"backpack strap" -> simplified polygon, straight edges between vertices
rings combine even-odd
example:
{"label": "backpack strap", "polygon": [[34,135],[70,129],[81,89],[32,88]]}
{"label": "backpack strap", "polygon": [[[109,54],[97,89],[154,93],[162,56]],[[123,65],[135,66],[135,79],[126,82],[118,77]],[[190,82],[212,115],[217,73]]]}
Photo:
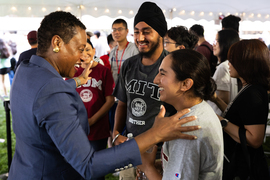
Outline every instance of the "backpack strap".
{"label": "backpack strap", "polygon": [[212,51],[211,48],[205,44],[201,44],[200,46],[202,46],[207,47],[210,52],[213,53],[213,49]]}

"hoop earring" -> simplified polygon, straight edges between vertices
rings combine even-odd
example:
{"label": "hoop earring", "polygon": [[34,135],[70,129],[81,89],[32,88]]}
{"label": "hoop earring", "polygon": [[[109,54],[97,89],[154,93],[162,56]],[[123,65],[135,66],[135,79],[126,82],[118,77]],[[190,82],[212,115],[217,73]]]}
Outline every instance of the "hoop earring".
{"label": "hoop earring", "polygon": [[60,49],[58,48],[60,47],[55,47],[53,50],[53,52],[58,53]]}

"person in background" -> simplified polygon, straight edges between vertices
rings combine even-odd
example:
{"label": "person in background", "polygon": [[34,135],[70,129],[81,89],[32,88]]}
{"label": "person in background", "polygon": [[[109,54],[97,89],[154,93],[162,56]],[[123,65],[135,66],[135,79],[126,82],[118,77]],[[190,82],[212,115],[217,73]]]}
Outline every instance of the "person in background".
{"label": "person in background", "polygon": [[5,93],[1,96],[4,98],[8,98],[7,90],[5,82],[5,75],[8,74],[11,66],[9,56],[10,58],[10,53],[8,47],[8,46],[4,40],[2,39],[0,39],[0,61],[1,59],[0,67],[0,71],[1,85],[3,89],[3,93]]}
{"label": "person in background", "polygon": [[124,61],[129,58],[139,53],[138,49],[134,43],[130,42],[128,42],[127,37],[129,31],[128,29],[127,22],[123,19],[117,19],[113,22],[112,27],[112,34],[113,38],[117,43],[117,44],[111,51],[109,60],[110,60],[113,77],[116,83],[122,66]]}
{"label": "person in background", "polygon": [[196,35],[199,39],[196,47],[195,48],[196,51],[204,55],[208,60],[210,66],[211,72],[211,76],[213,76],[216,70],[216,67],[218,62],[217,58],[213,58],[215,57],[213,54],[213,47],[209,42],[205,40],[204,35],[204,27],[202,25],[196,24],[191,27],[190,26],[189,32]]}
{"label": "person in background", "polygon": [[[241,20],[241,18],[237,16],[231,15],[228,16],[222,19],[221,24],[222,22],[222,30],[228,29],[237,31],[239,35],[239,23]],[[240,79],[237,78],[238,92],[242,87],[242,85]]]}
{"label": "person in background", "polygon": [[[116,19],[112,24],[112,36],[114,40],[117,44],[116,45],[111,51],[109,58],[109,60],[111,64],[111,70],[115,84],[117,82],[119,74],[120,74],[120,70],[124,62],[129,58],[139,53],[137,46],[133,43],[128,41],[127,38],[129,31],[127,23],[125,20],[120,18],[121,19]],[[115,102],[113,106],[110,111],[110,116],[111,130],[113,131],[115,120],[115,114],[116,108],[118,104],[118,100],[119,99],[115,98]]]}
{"label": "person in background", "polygon": [[[100,64],[104,66],[104,64],[103,60],[96,56],[94,56],[96,52],[96,50],[93,45],[91,41],[89,39],[89,43],[87,44],[90,44],[91,48],[91,53],[94,52],[93,56],[90,58],[93,58],[94,61],[99,63]],[[90,52],[90,48],[88,51]]]}
{"label": "person in background", "polygon": [[[24,180],[32,179],[55,180],[63,179],[68,180],[80,179],[82,178],[88,180],[100,177],[110,173],[142,164],[140,155],[156,143],[179,138],[192,139],[197,138],[192,135],[183,134],[182,132],[196,130],[200,128],[197,126],[182,127],[183,124],[196,119],[194,116],[186,117],[179,121],[180,117],[190,111],[186,109],[180,112],[171,117],[164,117],[166,110],[162,107],[152,127],[144,133],[118,146],[108,149],[97,151],[91,146],[87,137],[89,133],[89,127],[87,111],[79,95],[75,88],[88,83],[91,78],[89,76],[91,65],[90,62],[79,77],[73,77],[76,72],[75,65],[83,56],[84,49],[86,45],[86,36],[85,27],[78,18],[68,12],[60,11],[55,11],[44,17],[38,30],[38,44],[37,55],[33,55],[29,61],[23,61],[17,71],[14,78],[10,99],[10,107],[12,115],[13,130],[16,136],[16,146],[8,177],[9,180]],[[66,81],[63,78],[73,78]]]}
{"label": "person in background", "polygon": [[[233,100],[236,96],[238,92],[238,90],[237,79],[230,76],[229,67],[229,61],[227,60],[227,56],[229,49],[231,45],[240,40],[238,33],[234,30],[230,30],[229,29],[225,30],[222,30],[217,33],[215,42],[213,46],[214,50],[214,55],[217,56],[219,65],[218,65],[214,75],[213,74],[213,78],[217,84],[217,88],[216,92],[217,96],[223,100],[227,104]],[[215,103],[208,101],[214,110],[220,116],[222,112]]]}
{"label": "person in background", "polygon": [[111,67],[109,59],[109,56],[112,49],[116,46],[117,42],[115,41],[114,40],[112,36],[112,34],[109,34],[107,37],[107,42],[110,48],[110,52],[109,50],[108,54],[102,56],[99,58],[103,61],[104,65],[105,66],[109,68],[111,72]]}
{"label": "person in background", "polygon": [[102,40],[104,39],[101,38],[101,34],[100,31],[95,31],[93,36],[90,38],[93,45],[96,50],[96,52],[95,56],[99,58],[99,57],[104,55],[107,54],[108,48],[108,46],[106,42]]}
{"label": "person in background", "polygon": [[17,46],[16,42],[14,42],[10,40],[8,43],[9,46],[11,50],[10,63],[11,66],[8,73],[9,74],[10,86],[11,87],[13,80],[15,72],[16,61],[15,56],[17,53]]}
{"label": "person in background", "polygon": [[205,100],[210,99],[214,94],[216,87],[215,81],[211,78],[211,74],[207,59],[201,54],[193,50],[187,49],[180,49],[172,52],[164,58],[159,68],[159,72],[153,82],[159,86],[160,98],[163,101],[174,106],[177,111],[187,108],[191,109],[190,113],[185,115],[193,115],[198,118],[194,121],[189,123],[191,126],[193,123],[201,125],[202,129],[197,131],[186,133],[194,135],[198,138],[196,141],[182,140],[181,139],[164,142],[162,149],[162,154],[163,176],[155,169],[155,160],[156,146],[150,155],[146,152],[142,157],[142,165],[138,166],[146,175],[149,180],[170,180],[174,179],[189,180],[221,180],[222,176],[223,158],[223,140],[222,129],[218,118],[215,113]]}
{"label": "person in background", "polygon": [[32,55],[36,55],[38,43],[37,42],[37,31],[33,30],[34,31],[30,31],[27,35],[27,38],[28,42],[31,47],[32,48],[21,53],[15,67],[15,73],[16,71],[16,70],[19,66],[21,62],[25,60],[29,60],[30,59]]}
{"label": "person in background", "polygon": [[[269,51],[264,43],[256,39],[249,40],[242,40],[233,44],[229,50],[228,55],[230,76],[241,80],[243,86],[235,98],[230,104],[226,103],[219,97],[215,95],[212,100],[214,101],[223,112],[222,116],[219,116],[224,132],[224,151],[228,160],[224,160],[223,178],[224,180],[237,178],[240,179],[251,179],[270,180],[268,166],[266,161],[262,144],[264,139],[269,110],[268,96],[268,92],[270,88],[270,74]],[[246,148],[247,152],[243,150],[242,144]],[[247,161],[247,155],[250,159]],[[246,142],[242,141],[246,138]]]}
{"label": "person in background", "polygon": [[[87,43],[82,56],[81,60],[81,64],[74,76],[75,77],[80,76],[89,63],[92,63],[91,69],[92,71],[90,75],[91,79],[87,81],[87,83],[76,88],[76,90],[79,94],[86,108],[88,117],[88,121],[90,128],[90,133],[88,136],[89,141],[94,150],[97,151],[104,149],[106,149],[108,137],[110,137],[110,133],[109,120],[108,112],[114,103],[114,96],[112,96],[113,89],[115,85],[110,70],[106,67],[93,60],[95,52],[89,39],[87,39]],[[92,179],[95,180],[105,180],[104,175],[103,177]]]}
{"label": "person in background", "polygon": [[164,49],[168,51],[169,52],[180,49],[194,49],[194,48],[198,41],[198,37],[194,35],[189,33],[186,27],[182,26],[175,26],[177,27],[173,27],[168,30],[164,38]]}
{"label": "person in background", "polygon": [[87,36],[87,39],[91,40],[90,39],[94,34],[92,32],[88,31],[86,32]]}
{"label": "person in background", "polygon": [[229,29],[237,31],[239,34],[239,23],[241,20],[241,18],[237,16],[231,15],[227,15],[229,16],[224,17],[221,22],[222,26],[222,30],[227,29]]}

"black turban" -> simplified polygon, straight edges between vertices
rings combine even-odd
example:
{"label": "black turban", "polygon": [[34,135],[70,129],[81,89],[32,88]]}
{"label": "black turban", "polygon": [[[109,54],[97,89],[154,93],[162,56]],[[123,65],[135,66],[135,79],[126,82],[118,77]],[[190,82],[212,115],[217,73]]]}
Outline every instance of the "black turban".
{"label": "black turban", "polygon": [[155,3],[151,2],[144,2],[140,7],[134,19],[134,26],[135,28],[136,24],[142,21],[143,21],[153,28],[154,30],[158,32],[158,34],[162,37],[164,37],[167,31],[167,23],[164,15],[162,11]]}

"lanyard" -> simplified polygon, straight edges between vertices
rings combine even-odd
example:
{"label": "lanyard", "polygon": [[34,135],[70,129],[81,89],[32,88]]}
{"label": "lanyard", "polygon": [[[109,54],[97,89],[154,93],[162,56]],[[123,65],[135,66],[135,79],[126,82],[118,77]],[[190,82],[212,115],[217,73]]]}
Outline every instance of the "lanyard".
{"label": "lanyard", "polygon": [[120,61],[120,63],[118,66],[118,49],[117,47],[116,54],[116,62],[118,69],[118,73],[119,75],[120,71],[122,60],[125,50],[127,47],[129,43],[128,41],[122,53]]}

